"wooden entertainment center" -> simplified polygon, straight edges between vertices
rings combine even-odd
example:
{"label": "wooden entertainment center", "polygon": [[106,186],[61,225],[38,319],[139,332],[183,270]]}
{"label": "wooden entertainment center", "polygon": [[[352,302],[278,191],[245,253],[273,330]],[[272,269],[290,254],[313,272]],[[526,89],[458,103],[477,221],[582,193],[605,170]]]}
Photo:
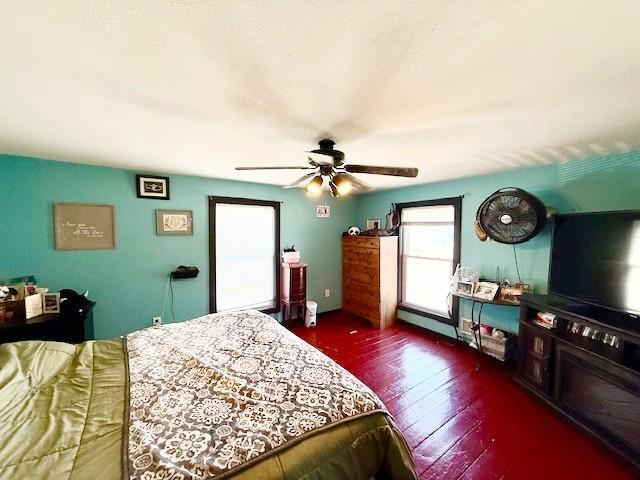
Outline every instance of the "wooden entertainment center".
{"label": "wooden entertainment center", "polygon": [[[640,472],[640,319],[630,316],[551,295],[524,295],[521,300],[518,345],[518,367],[516,379],[521,385],[570,421],[596,437],[629,462]],[[555,314],[557,323],[554,328],[545,328],[534,322],[539,311]],[[617,340],[617,346],[605,343],[602,338],[610,339],[613,335]],[[591,336],[582,334],[585,328],[599,332]]]}

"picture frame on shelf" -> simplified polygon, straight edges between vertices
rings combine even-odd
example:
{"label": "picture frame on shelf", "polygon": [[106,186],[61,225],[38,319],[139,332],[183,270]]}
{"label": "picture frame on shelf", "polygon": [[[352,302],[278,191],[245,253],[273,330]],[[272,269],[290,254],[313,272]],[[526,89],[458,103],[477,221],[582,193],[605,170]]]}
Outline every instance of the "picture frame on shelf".
{"label": "picture frame on shelf", "polygon": [[473,296],[475,289],[476,281],[467,281],[458,279],[454,279],[452,285],[452,292],[455,294],[465,295],[469,296]]}
{"label": "picture frame on shelf", "polygon": [[156,234],[160,236],[168,236],[193,235],[193,210],[156,210]]}
{"label": "picture frame on shelf", "polygon": [[39,292],[37,290],[37,285],[31,284],[26,284],[24,287],[24,296],[26,297],[32,295],[34,295]]}
{"label": "picture frame on shelf", "polygon": [[367,219],[367,228],[365,229],[369,230],[376,229],[376,230],[381,228],[381,219],[377,218],[379,219]]}
{"label": "picture frame on shelf", "polygon": [[60,292],[42,293],[42,314],[60,313]]}
{"label": "picture frame on shelf", "polygon": [[521,283],[517,283],[514,285],[504,285],[500,287],[498,294],[498,300],[501,302],[516,305],[520,305],[520,298],[523,294],[532,292],[531,286],[528,284]]}
{"label": "picture frame on shelf", "polygon": [[142,198],[160,200],[170,200],[170,178],[165,176],[146,175],[138,174],[136,177],[136,183],[137,197]]}
{"label": "picture frame on shelf", "polygon": [[44,302],[41,294],[33,294],[35,295],[30,295],[24,298],[25,312],[25,319],[30,319],[38,316],[43,314],[43,306]]}
{"label": "picture frame on shelf", "polygon": [[478,282],[475,287],[473,295],[474,297],[485,300],[490,301],[494,300],[499,289],[499,285],[497,283],[487,282]]}

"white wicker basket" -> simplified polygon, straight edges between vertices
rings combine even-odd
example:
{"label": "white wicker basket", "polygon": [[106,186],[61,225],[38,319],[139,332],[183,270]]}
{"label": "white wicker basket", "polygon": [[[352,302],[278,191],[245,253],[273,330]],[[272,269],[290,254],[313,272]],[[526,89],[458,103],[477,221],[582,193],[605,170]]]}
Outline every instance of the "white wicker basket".
{"label": "white wicker basket", "polygon": [[487,335],[481,334],[480,331],[476,332],[476,337],[471,329],[471,321],[462,317],[461,322],[461,332],[474,341],[477,336],[480,336],[481,350],[482,352],[491,356],[501,361],[505,361],[510,353],[509,345],[511,341],[509,336],[505,336],[504,338],[498,338]]}

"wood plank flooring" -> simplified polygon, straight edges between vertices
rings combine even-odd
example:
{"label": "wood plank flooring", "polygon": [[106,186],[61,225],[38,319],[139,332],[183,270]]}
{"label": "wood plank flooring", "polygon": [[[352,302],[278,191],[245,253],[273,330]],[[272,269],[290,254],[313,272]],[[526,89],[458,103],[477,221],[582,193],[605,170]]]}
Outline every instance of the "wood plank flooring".
{"label": "wood plank flooring", "polygon": [[342,312],[333,312],[319,316],[318,327],[312,329],[297,325],[291,328],[293,332],[332,358],[372,388],[385,403],[409,442],[421,479],[593,479],[622,480],[636,478],[632,472],[597,443],[554,414],[520,389],[512,379],[513,372],[510,368],[467,347],[408,324],[400,322],[385,331],[374,330],[363,320]]}

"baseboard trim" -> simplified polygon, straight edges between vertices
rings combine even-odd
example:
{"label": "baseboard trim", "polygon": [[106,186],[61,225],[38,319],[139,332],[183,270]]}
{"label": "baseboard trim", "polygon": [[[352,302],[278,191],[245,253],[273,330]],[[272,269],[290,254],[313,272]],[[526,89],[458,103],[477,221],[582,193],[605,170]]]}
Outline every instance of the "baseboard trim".
{"label": "baseboard trim", "polygon": [[443,334],[422,326],[405,320],[398,317],[396,321],[401,323],[405,325],[419,330],[430,334],[448,342],[453,345],[458,344],[468,346],[468,344],[460,339],[449,336]]}

